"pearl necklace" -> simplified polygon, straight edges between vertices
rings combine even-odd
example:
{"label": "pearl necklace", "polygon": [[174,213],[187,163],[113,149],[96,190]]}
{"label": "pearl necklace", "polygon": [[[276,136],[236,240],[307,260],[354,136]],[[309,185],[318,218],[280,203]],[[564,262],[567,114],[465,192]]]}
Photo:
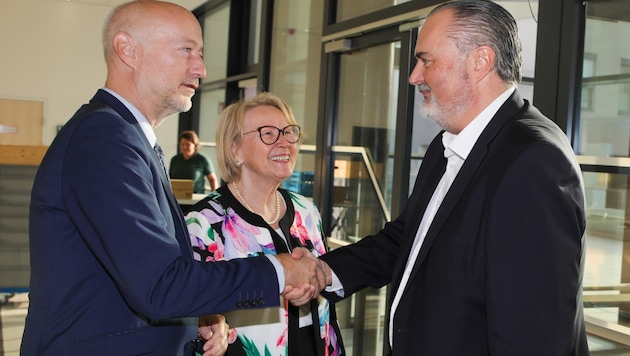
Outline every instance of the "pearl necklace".
{"label": "pearl necklace", "polygon": [[[266,220],[262,215],[260,215],[267,224],[272,225],[276,223],[280,218],[280,194],[277,190],[276,193],[276,213],[275,218],[271,221]],[[233,187],[236,194],[240,200],[247,209],[253,213],[255,213],[241,194],[238,187],[236,182],[234,180],[233,183]]]}

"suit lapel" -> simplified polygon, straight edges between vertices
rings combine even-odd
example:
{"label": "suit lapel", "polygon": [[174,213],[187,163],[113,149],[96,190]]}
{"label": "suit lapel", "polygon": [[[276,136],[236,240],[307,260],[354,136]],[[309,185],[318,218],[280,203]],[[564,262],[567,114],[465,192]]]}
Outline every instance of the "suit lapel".
{"label": "suit lapel", "polygon": [[[516,90],[512,95],[501,107],[482,132],[452,184],[447,194],[437,212],[428,230],[414,265],[408,284],[415,278],[424,262],[433,243],[439,236],[441,230],[460,199],[467,189],[470,183],[482,164],[489,151],[491,143],[499,133],[506,123],[520,116],[520,114],[527,109],[528,105],[520,96]],[[419,222],[414,223],[414,230],[407,230],[411,237],[407,240],[413,240],[418,229]],[[429,200],[433,193],[434,189],[425,189]],[[422,213],[426,208],[427,200],[423,204]],[[403,273],[397,273],[398,282]],[[411,245],[407,247],[409,251]]]}
{"label": "suit lapel", "polygon": [[[163,165],[153,148],[145,138],[145,147],[150,154],[152,166],[158,173],[160,177],[161,186],[168,200],[170,209],[177,238],[181,249],[184,256],[192,256],[192,247],[189,240],[188,232],[182,210],[173,193],[171,183],[167,176]],[[142,131],[139,125],[135,125],[137,130]],[[144,133],[140,132],[142,135],[144,138]]]}
{"label": "suit lapel", "polygon": [[[153,148],[148,141],[137,120],[124,104],[109,93],[100,89],[91,101],[101,101],[114,110],[134,128],[142,141],[146,155],[150,158],[150,166],[156,171],[160,178],[161,186],[168,201],[177,240],[183,253],[192,257],[192,248],[190,244],[186,224],[179,204],[173,194],[170,182],[163,168],[162,162],[159,159]],[[156,185],[155,189],[159,189]]]}
{"label": "suit lapel", "polygon": [[432,195],[445,171],[447,161],[443,155],[444,148],[441,141],[442,133],[439,133],[433,140],[428,149],[420,169],[415,183],[413,192],[408,201],[404,211],[406,215],[405,239],[400,248],[404,255],[399,258],[393,272],[392,286],[394,286],[394,291],[391,293],[392,299],[395,294],[411,251],[412,246],[424,213],[432,196]]}

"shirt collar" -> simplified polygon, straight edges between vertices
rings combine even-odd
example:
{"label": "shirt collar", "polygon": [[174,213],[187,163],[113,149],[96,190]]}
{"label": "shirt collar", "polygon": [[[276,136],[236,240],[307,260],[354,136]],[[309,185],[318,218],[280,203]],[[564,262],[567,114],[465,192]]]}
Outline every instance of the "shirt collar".
{"label": "shirt collar", "polygon": [[476,117],[457,135],[445,131],[443,134],[443,142],[444,146],[454,152],[459,157],[464,160],[467,158],[473,147],[476,142],[485,128],[502,105],[512,94],[515,90],[515,87],[510,87],[500,95]]}
{"label": "shirt collar", "polygon": [[146,117],[132,104],[130,102],[114,91],[105,87],[101,89],[110,94],[119,100],[132,114],[137,121],[152,148],[154,146],[157,140],[155,133],[151,125]]}

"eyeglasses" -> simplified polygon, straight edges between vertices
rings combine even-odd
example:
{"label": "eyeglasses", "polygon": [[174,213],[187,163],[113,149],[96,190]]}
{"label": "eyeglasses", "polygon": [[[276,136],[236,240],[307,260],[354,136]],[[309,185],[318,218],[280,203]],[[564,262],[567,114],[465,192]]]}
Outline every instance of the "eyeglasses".
{"label": "eyeglasses", "polygon": [[261,140],[264,144],[271,145],[277,142],[279,138],[281,133],[283,134],[288,143],[295,143],[300,140],[301,134],[301,129],[299,125],[289,125],[281,129],[274,126],[263,126],[259,127],[254,130],[246,132],[241,135],[243,135],[255,132],[258,132]]}

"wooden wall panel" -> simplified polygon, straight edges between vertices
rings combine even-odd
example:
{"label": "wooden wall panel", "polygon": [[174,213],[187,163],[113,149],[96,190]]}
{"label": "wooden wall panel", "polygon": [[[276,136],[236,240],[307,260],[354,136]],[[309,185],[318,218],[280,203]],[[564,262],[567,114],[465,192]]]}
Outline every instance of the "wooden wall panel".
{"label": "wooden wall panel", "polygon": [[44,102],[40,101],[19,100],[9,99],[0,99],[0,144],[31,145],[42,145],[43,116]]}

